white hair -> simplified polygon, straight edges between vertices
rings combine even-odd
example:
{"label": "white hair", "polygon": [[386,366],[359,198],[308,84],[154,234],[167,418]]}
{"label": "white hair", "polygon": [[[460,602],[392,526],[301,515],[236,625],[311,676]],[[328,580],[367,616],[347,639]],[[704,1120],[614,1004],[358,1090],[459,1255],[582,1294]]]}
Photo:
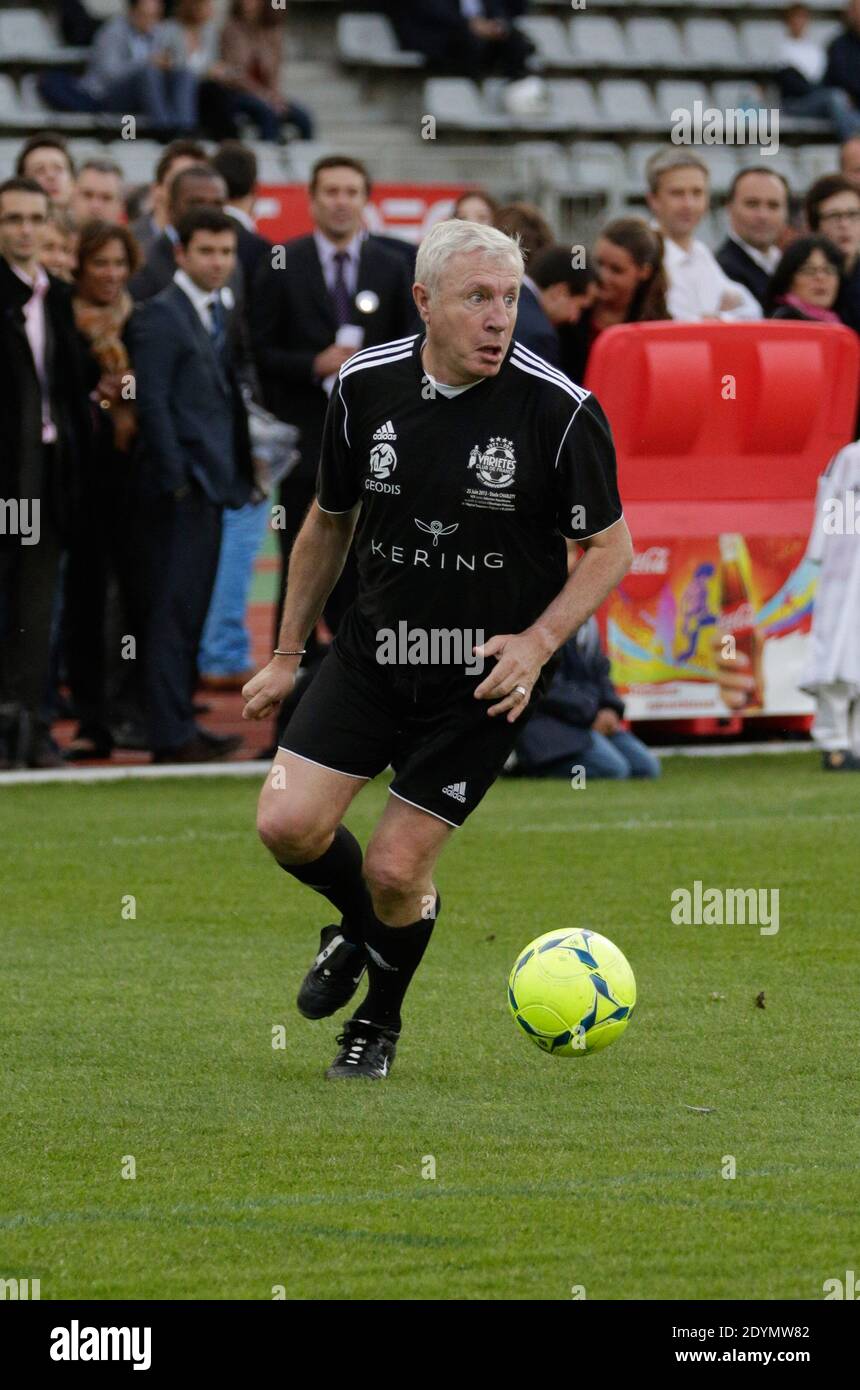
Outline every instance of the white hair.
{"label": "white hair", "polygon": [[422,241],[417,254],[415,280],[425,286],[432,295],[438,288],[448,261],[457,254],[479,251],[497,258],[504,258],[510,261],[518,279],[524,275],[524,260],[518,241],[493,227],[465,220],[452,218],[437,223]]}

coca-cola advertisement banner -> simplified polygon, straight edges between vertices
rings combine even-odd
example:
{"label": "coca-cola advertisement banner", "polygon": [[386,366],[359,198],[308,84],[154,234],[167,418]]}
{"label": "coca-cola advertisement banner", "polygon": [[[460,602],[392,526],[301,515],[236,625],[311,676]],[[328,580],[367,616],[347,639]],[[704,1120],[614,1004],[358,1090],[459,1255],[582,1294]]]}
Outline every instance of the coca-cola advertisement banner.
{"label": "coca-cola advertisement banner", "polygon": [[807,654],[817,568],[805,557],[806,539],[795,537],[755,536],[727,533],[706,538],[658,539],[638,548],[631,570],[609,600],[605,611],[607,646],[614,680],[626,700],[626,717],[634,719],[811,714],[814,702],[798,688]]}

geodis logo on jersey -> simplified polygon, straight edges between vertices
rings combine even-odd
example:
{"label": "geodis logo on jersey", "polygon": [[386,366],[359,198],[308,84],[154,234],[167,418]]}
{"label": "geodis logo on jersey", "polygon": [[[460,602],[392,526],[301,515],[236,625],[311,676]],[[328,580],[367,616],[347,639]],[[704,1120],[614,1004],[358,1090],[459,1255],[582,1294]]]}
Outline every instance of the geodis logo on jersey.
{"label": "geodis logo on jersey", "polygon": [[399,484],[393,484],[386,481],[397,467],[397,456],[391,442],[397,439],[393,423],[389,420],[379,427],[373,435],[373,443],[369,461],[371,476],[364,481],[365,490],[398,495],[401,489]]}

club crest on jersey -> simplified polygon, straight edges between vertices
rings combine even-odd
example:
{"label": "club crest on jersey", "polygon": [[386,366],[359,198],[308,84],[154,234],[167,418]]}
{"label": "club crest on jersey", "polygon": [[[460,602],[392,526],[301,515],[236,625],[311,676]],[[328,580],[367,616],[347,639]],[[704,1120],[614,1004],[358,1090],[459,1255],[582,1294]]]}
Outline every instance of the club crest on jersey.
{"label": "club crest on jersey", "polygon": [[514,447],[510,440],[494,436],[483,453],[477,444],[469,455],[468,469],[476,469],[477,478],[488,487],[498,489],[509,487],[514,481],[516,462]]}
{"label": "club crest on jersey", "polygon": [[388,478],[397,466],[397,458],[394,448],[388,443],[378,443],[372,449],[370,455],[370,467],[373,478],[384,479]]}

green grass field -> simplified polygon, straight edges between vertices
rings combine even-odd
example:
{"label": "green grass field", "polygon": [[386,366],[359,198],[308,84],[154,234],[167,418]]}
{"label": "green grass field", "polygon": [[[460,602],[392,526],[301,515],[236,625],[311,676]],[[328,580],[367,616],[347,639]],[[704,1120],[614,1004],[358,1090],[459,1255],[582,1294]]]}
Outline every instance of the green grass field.
{"label": "green grass field", "polygon": [[[404,1011],[405,1029],[390,1082],[327,1084],[337,1020],[307,1023],[295,1012],[294,994],[328,916],[323,902],[276,870],[253,835],[254,781],[227,779],[5,788],[0,801],[3,867],[0,1010],[4,1078],[0,1130],[0,1277],[40,1278],[42,1298],[270,1299],[279,1284],[289,1299],[569,1299],[576,1284],[592,1299],[716,1298],[821,1299],[823,1281],[860,1267],[857,1077],[857,778],[828,776],[810,755],[668,761],[659,785],[500,783],[444,853],[438,875],[445,909]],[[517,1032],[505,999],[506,975],[519,948],[549,928],[586,925],[608,934],[627,954],[638,978],[639,1008],[625,1036],[609,1050],[583,1059],[550,1059]],[[755,926],[672,926],[669,893],[698,879],[708,886],[779,888],[780,933],[764,937]],[[363,841],[385,801],[381,781],[358,798],[348,822]],[[272,1027],[284,1025],[286,1049],[272,1050]],[[124,894],[136,898],[136,919],[122,919]],[[737,1178],[723,1178],[724,1156],[735,1156]],[[136,1160],[135,1180],[121,1177],[127,1155]]]}

